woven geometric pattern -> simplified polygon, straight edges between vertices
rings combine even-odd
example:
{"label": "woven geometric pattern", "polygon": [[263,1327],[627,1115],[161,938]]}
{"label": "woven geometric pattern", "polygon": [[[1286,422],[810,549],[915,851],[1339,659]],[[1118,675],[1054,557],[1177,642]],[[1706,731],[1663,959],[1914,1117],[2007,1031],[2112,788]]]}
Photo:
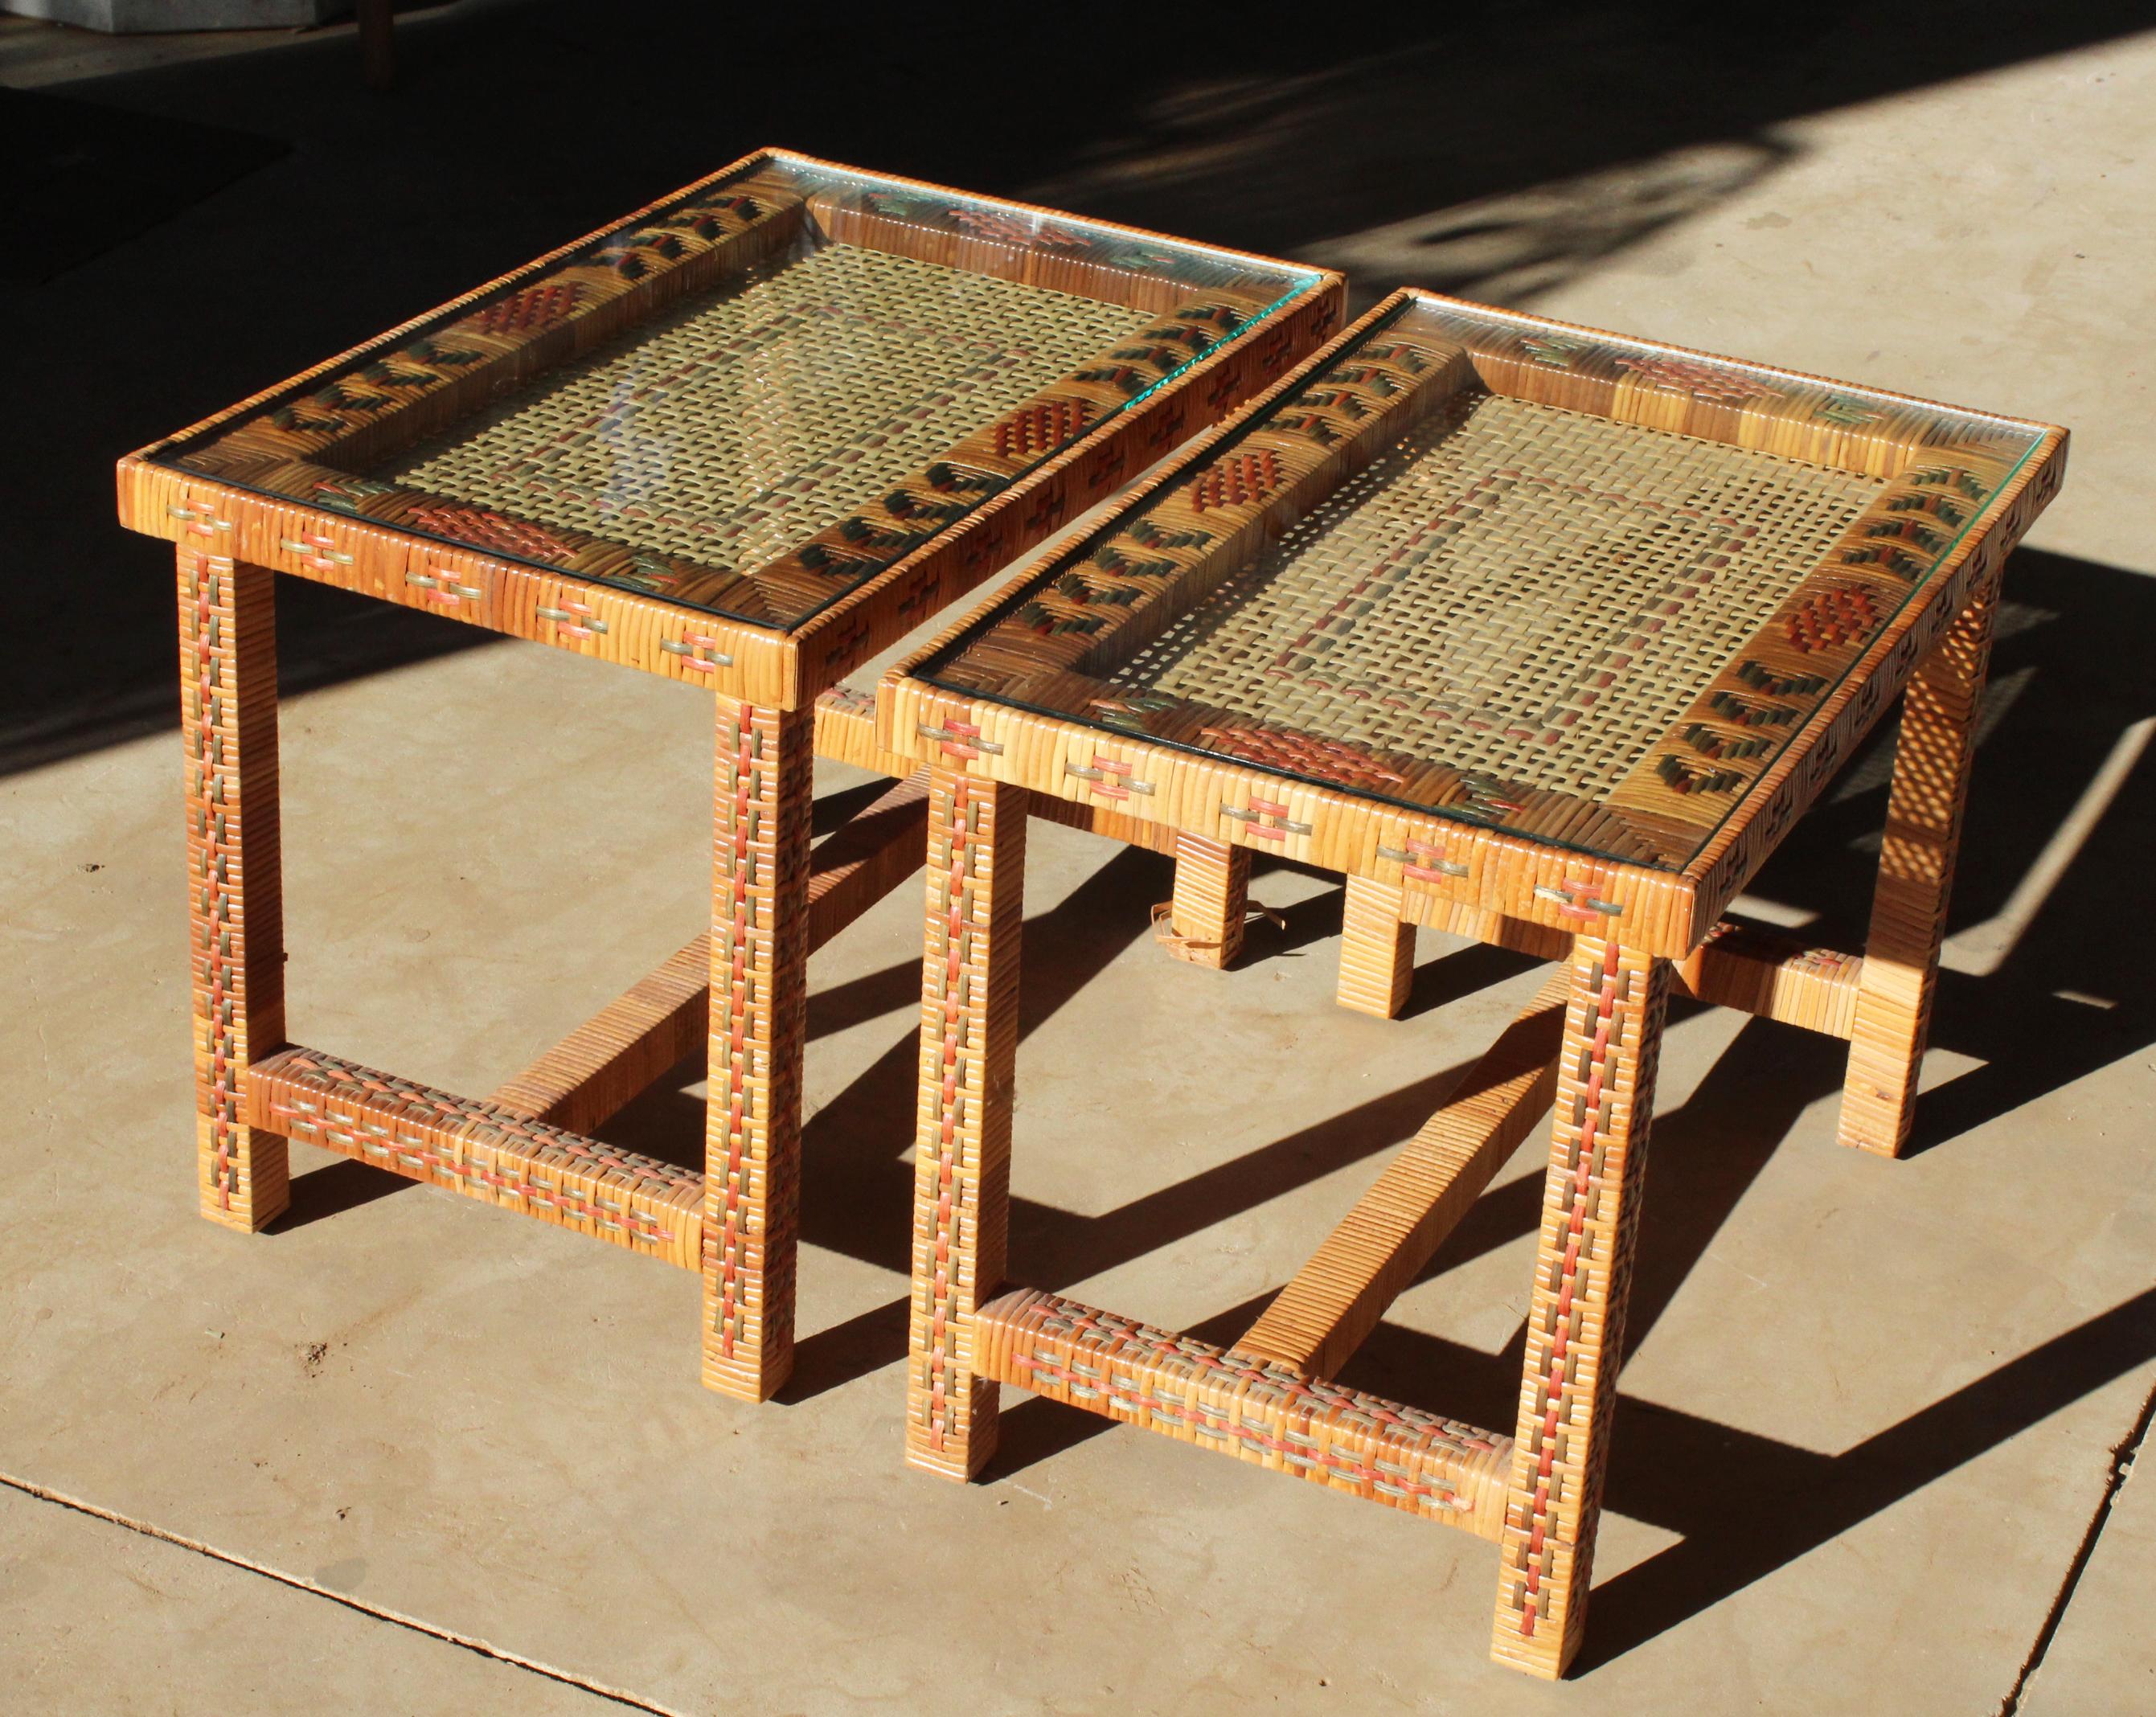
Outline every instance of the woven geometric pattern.
{"label": "woven geometric pattern", "polygon": [[1393,446],[1109,679],[1121,690],[1184,698],[1310,735],[1442,761],[1547,790],[1595,797],[1610,790],[1809,574],[1885,484],[1773,455],[1481,392],[1465,392]]}
{"label": "woven geometric pattern", "polygon": [[660,316],[404,454],[385,476],[404,484],[724,569],[745,571],[773,561],[1144,324],[1142,315],[1124,307],[851,245],[833,244],[773,269],[744,289]]}
{"label": "woven geometric pattern", "polygon": [[[764,151],[141,453],[146,464],[305,510],[270,536],[306,572],[380,594],[372,557],[398,556],[388,588],[471,621],[773,700],[773,673],[830,684],[1127,478],[1276,375],[1338,321],[1339,277]],[[765,637],[653,635],[651,610],[553,590],[514,600],[496,582],[528,580],[513,564],[754,628]],[[500,571],[401,564],[442,544],[505,564]],[[798,658],[767,653],[773,630],[812,640]],[[337,520],[366,520],[364,544],[345,542]],[[819,618],[860,597],[859,623]]]}
{"label": "woven geometric pattern", "polygon": [[[973,724],[991,702],[1224,759],[1336,790],[1635,864],[1678,870],[1706,847],[1821,711],[2000,496],[2036,444],[2028,427],[1882,397],[1858,413],[1850,390],[1408,295],[1310,366],[1255,415],[1198,443],[1082,544],[1047,561],[918,664],[925,683],[973,702],[932,713]],[[1219,813],[1265,842],[1292,840],[1300,817],[1259,812],[1255,798]],[[1559,877],[1544,882],[1573,909],[1601,910]]]}

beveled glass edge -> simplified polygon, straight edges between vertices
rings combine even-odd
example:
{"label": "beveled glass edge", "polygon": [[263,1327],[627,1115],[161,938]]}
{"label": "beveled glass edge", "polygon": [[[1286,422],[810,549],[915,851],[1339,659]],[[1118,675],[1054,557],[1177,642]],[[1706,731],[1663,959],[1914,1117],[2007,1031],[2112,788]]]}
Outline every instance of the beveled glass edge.
{"label": "beveled glass edge", "polygon": [[1297,291],[1307,290],[1332,272],[1317,264],[1293,262],[1028,203],[1013,199],[861,169],[780,147],[763,151],[757,159],[785,165],[829,178],[847,180],[860,188],[917,192],[960,205],[1029,217],[1039,225],[1057,224],[1083,229],[1092,234],[1137,243],[1160,243],[1191,255],[1257,272],[1274,273],[1298,281]]}
{"label": "beveled glass edge", "polygon": [[1528,312],[1479,304],[1424,289],[1409,287],[1399,290],[1408,302],[1428,305],[1468,321],[1485,320],[1580,337],[1590,347],[1630,351],[1710,364],[1718,368],[1756,377],[1768,382],[1827,388],[1837,395],[1932,413],[1943,428],[1958,423],[1989,431],[2030,434],[2032,449],[2049,428],[2028,420],[1952,404],[1867,385],[1790,370],[1755,360],[1740,359],[1646,337],[1614,333]]}

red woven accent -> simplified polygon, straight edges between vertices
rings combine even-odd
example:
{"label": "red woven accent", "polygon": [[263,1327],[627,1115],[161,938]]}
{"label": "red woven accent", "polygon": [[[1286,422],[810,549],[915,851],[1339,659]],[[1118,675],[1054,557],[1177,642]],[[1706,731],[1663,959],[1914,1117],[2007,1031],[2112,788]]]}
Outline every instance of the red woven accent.
{"label": "red woven accent", "polygon": [[1232,455],[1208,468],[1195,479],[1188,492],[1193,506],[1200,512],[1225,505],[1245,505],[1261,500],[1281,481],[1281,474],[1276,454],[1269,448]]}
{"label": "red woven accent", "polygon": [[407,521],[415,528],[440,536],[537,559],[563,560],[575,552],[573,545],[538,526],[511,519],[485,509],[454,502],[427,502],[410,508]]}
{"label": "red woven accent", "polygon": [[1091,401],[1055,398],[1037,402],[1021,408],[994,425],[994,451],[999,456],[1024,458],[1049,452],[1082,433],[1094,422],[1097,410]]}
{"label": "red woven accent", "polygon": [[1618,356],[1614,361],[1618,366],[1661,388],[1685,392],[1702,400],[1733,404],[1756,398],[1775,397],[1776,391],[1762,382],[1718,364],[1650,354]]}
{"label": "red woven accent", "polygon": [[721,1355],[731,1360],[743,1326],[740,1280],[747,1263],[743,1222],[744,1167],[748,1143],[744,1094],[748,1006],[747,968],[754,920],[746,880],[752,866],[749,838],[757,784],[758,741],[752,705],[740,705],[731,737],[734,749],[732,817],[714,838],[726,843],[732,854],[732,909],[726,956],[726,1023],[727,1074],[725,1091],[711,1090],[708,1100],[726,1105],[726,1164],[722,1189],[711,1189],[716,1224],[706,1222],[706,1247],[717,1276],[719,1300],[716,1325]]}
{"label": "red woven accent", "polygon": [[1076,249],[1085,247],[1088,242],[1083,235],[1025,215],[960,208],[951,211],[952,223],[977,236],[999,243],[1052,249]]}
{"label": "red woven accent", "polygon": [[1871,593],[1860,587],[1849,586],[1819,593],[1786,617],[1784,627],[1790,642],[1808,653],[1869,638],[1878,625],[1878,614]]}
{"label": "red woven accent", "polygon": [[972,792],[970,782],[962,776],[952,783],[949,823],[949,849],[944,879],[946,956],[941,971],[942,1078],[936,1102],[938,1128],[936,1157],[940,1192],[935,1223],[932,1336],[929,1356],[929,1443],[932,1451],[942,1451],[952,1427],[947,1336],[956,1311],[950,1264],[957,1235],[953,1192],[958,1151],[957,1130],[968,1069],[962,1048],[965,1038],[963,959],[968,941],[966,915]]}
{"label": "red woven accent", "polygon": [[196,1015],[211,1067],[208,1103],[217,1202],[228,1211],[239,1188],[236,1150],[240,1093],[234,1004],[240,979],[232,939],[234,905],[231,884],[234,858],[227,802],[232,784],[219,720],[225,700],[232,694],[228,636],[233,597],[231,561],[197,552],[189,555],[192,680],[188,691],[188,814],[193,827]]}
{"label": "red woven accent", "polygon": [[1286,771],[1314,776],[1350,787],[1378,789],[1401,785],[1404,777],[1357,746],[1292,733],[1245,727],[1206,727],[1200,736],[1220,751]]}
{"label": "red woven accent", "polygon": [[526,332],[567,317],[576,306],[579,294],[573,283],[547,282],[536,284],[488,305],[469,319],[474,325],[488,333]]}

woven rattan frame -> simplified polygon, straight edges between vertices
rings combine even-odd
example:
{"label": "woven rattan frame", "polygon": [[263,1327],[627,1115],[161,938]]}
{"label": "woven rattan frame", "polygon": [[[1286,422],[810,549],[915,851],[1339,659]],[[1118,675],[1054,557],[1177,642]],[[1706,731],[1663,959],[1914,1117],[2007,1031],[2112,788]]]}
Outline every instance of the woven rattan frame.
{"label": "woven rattan frame", "polygon": [[[993,1452],[1003,1383],[1496,1540],[1501,1551],[1492,1656],[1546,1679],[1563,1674],[1583,1639],[1666,998],[1673,984],[1696,997],[1851,1040],[1843,1140],[1892,1155],[1907,1135],[2002,560],[2060,483],[2065,432],[2026,424],[2028,453],[1999,476],[1973,518],[1933,511],[1903,429],[1943,409],[1910,401],[1856,418],[1837,384],[1768,371],[1775,386],[1723,390],[1725,361],[1661,350],[1650,383],[1675,382],[1681,397],[1634,397],[1640,420],[1723,440],[1760,429],[1727,415],[1769,392],[1802,402],[1815,422],[1765,426],[1794,455],[1831,458],[1897,502],[1833,553],[1898,554],[1907,513],[1956,525],[1901,608],[1859,636],[1804,587],[1774,618],[1810,629],[1793,648],[1840,649],[1846,671],[1820,681],[1782,747],[1732,774],[1733,808],[1713,819],[1670,814],[1665,769],[1632,770],[1611,794],[1691,840],[1675,863],[1624,862],[1535,833],[1414,811],[1387,797],[1410,776],[1327,755],[1334,782],[1175,742],[1178,733],[1104,731],[1101,709],[1138,728],[1168,708],[1086,674],[1111,638],[1142,648],[1204,599],[1177,594],[1188,559],[1276,532],[1415,423],[1403,406],[1445,377],[1442,353],[1411,364],[1371,343],[1404,301],[1452,302],[1404,294],[1351,330],[1142,488],[1084,546],[1101,580],[1060,551],[885,678],[879,689],[880,742],[930,766],[930,823],[907,1442],[911,1463],[952,1478],[977,1474]],[[1239,1342],[1225,1349],[1004,1282],[1024,849],[1019,792],[1088,804],[1235,853],[1266,849],[1346,875],[1341,1000],[1373,1014],[1398,1012],[1412,971],[1414,929],[1424,923],[1561,962],[1546,987]],[[1544,1110],[1553,1110],[1517,1417],[1508,1438],[1327,1382],[1424,1267]],[[1908,692],[1868,949],[1858,958],[1721,918],[1722,910],[1904,686]],[[1567,362],[1604,335],[1522,317],[1513,382],[1532,399],[1537,347]],[[1721,674],[1685,720],[1732,720]],[[1571,410],[1609,408],[1609,391],[1543,402]]]}
{"label": "woven rattan frame", "polygon": [[[1721,808],[1680,825],[1665,803],[1639,809],[1627,827],[1682,830],[1685,844],[1675,858],[1616,858],[1536,828],[1537,816],[1464,822],[1455,805],[1417,812],[1373,780],[1344,787],[1214,751],[1066,720],[991,686],[976,696],[946,683],[956,658],[971,678],[1009,669],[1022,686],[1055,689],[1054,661],[1075,664],[1114,632],[1172,623],[1173,603],[1112,605],[1076,634],[1056,624],[1046,580],[1079,556],[1119,548],[1124,519],[1158,517],[1268,434],[1278,474],[1261,489],[1208,506],[1215,541],[1259,541],[1287,509],[1327,490],[1404,427],[1402,390],[1341,376],[1344,356],[1375,372],[1368,343],[1404,306],[1458,302],[1412,290],[1396,295],[1139,488],[1087,544],[1038,561],[997,599],[903,663],[879,688],[879,726],[893,750],[921,761],[958,761],[977,772],[1083,802],[1111,802],[1127,815],[1560,930],[1605,923],[1631,945],[1681,959],[1703,940],[1777,840],[1902,689],[1916,665],[1990,579],[2063,478],[2065,431],[1999,418],[2033,440],[1924,577],[1913,598],[1842,653],[1841,674],[1791,699],[1786,739],[1768,759],[1743,768]],[[1712,713],[1725,676],[1756,702],[1732,666],[1677,721],[1617,794],[1661,795],[1661,756],[1673,746],[1702,756],[1689,731],[1713,723],[1742,734],[1746,717]],[[1275,425],[1271,409],[1317,378],[1331,385],[1342,433]],[[1900,469],[1914,500],[1886,493],[1877,510],[1899,530],[1933,501],[1904,452]],[[1830,425],[1818,432],[1830,448],[1891,465],[1891,444]],[[1845,383],[1761,369],[1805,398],[1842,398]],[[1614,339],[1572,325],[1522,319],[1553,340]],[[1810,583],[1783,606],[1794,615],[1812,600]],[[1852,553],[1894,552],[1867,536]],[[1911,410],[1953,410],[1907,401]],[[1538,372],[1519,385],[1545,387]]]}
{"label": "woven rattan frame", "polygon": [[[904,782],[811,850],[812,754],[912,774],[873,734],[872,703],[839,679],[1291,365],[1337,325],[1339,277],[1029,208],[950,193],[768,151],[120,463],[121,522],[177,544],[201,1190],[205,1214],[244,1231],[264,1228],[288,1205],[288,1135],[701,1273],[704,1381],[717,1391],[760,1400],[783,1384],[791,1363],[806,956],[921,864],[926,783]],[[489,1098],[469,1099],[290,1043],[284,1018],[274,595],[280,571],[710,689],[716,717],[713,907],[709,930]],[[947,463],[996,479],[991,497],[952,524],[933,510],[937,464],[762,568],[763,590],[808,592],[820,604],[795,623],[749,624],[696,607],[694,582],[665,565],[625,578],[621,546],[408,488],[325,464],[427,459],[427,443],[482,409],[498,386],[614,348],[633,329],[758,259],[813,220],[832,244],[906,262],[853,262],[880,278],[927,266],[978,274],[983,306],[1025,302],[1024,290],[1089,295],[1136,336],[958,440]],[[588,1134],[701,1043],[711,1070],[706,1171],[696,1176],[592,1140]],[[1144,845],[1173,843],[1121,813],[1021,797],[1018,806]],[[1240,856],[1203,846],[1184,891],[1225,905]],[[867,577],[834,573],[825,547],[880,530],[891,551]],[[812,168],[837,186],[806,199],[768,194],[784,173]],[[1254,280],[1306,280],[1270,308],[1250,295]],[[467,541],[444,541],[436,507],[456,507]],[[1096,324],[1079,315],[1054,369]],[[563,564],[533,563],[536,530]]]}
{"label": "woven rattan frame", "polygon": [[[1285,370],[1339,325],[1342,283],[1334,275],[1056,213],[767,150],[120,461],[120,515],[128,527],[178,542],[198,517],[219,520],[235,558],[785,709],[798,708]],[[700,569],[634,566],[635,551],[521,520],[479,518],[471,505],[319,463],[331,452],[367,464],[442,430],[487,402],[490,389],[575,359],[756,259],[812,216],[834,243],[927,252],[937,265],[1065,290],[1113,295],[1147,324],[1122,346],[951,448],[943,463],[994,480],[992,497],[947,525],[931,474],[813,540],[769,577],[811,586],[821,606],[797,621],[748,622],[697,606]],[[936,233],[878,211],[878,196],[964,199],[1012,229]],[[844,197],[743,199],[764,176],[796,169],[860,179],[865,189]],[[819,541],[843,559],[865,536],[904,549],[867,577],[835,584],[809,565]],[[1273,309],[1252,281],[1306,279]],[[526,553],[534,530],[567,551],[550,562]],[[429,529],[430,509],[454,511],[461,536]],[[550,309],[546,293],[573,287],[576,300]],[[1037,228],[1055,242],[1045,249],[1024,236]]]}

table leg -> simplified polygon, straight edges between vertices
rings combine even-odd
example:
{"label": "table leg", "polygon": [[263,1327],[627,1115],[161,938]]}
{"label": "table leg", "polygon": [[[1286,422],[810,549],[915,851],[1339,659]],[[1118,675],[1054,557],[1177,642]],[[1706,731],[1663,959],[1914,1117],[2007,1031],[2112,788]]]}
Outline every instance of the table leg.
{"label": "table leg", "polygon": [[1495,1658],[1550,1679],[1561,1676],[1581,1642],[1616,1387],[1669,971],[1667,962],[1583,935],[1575,940],[1532,1299],[1512,1471],[1507,1501],[1493,1650]]}
{"label": "table leg", "polygon": [[208,1218],[242,1231],[258,1231],[283,1212],[290,1202],[287,1141],[244,1124],[248,1065],[285,1045],[285,1028],[274,572],[183,544],[177,554],[182,730],[186,765],[189,910],[200,1198]]}
{"label": "table leg", "polygon": [[809,838],[813,808],[813,715],[717,699],[705,1217],[703,1380],[708,1387],[746,1400],[765,1400],[783,1384],[792,1367],[799,1169],[800,1096],[805,1023]]}
{"label": "table leg", "polygon": [[1901,1154],[1911,1130],[1920,1067],[1926,1043],[1974,741],[1975,718],[1986,675],[1998,587],[1995,577],[1974,595],[1969,605],[1917,668],[1907,687],[1871,919],[1858,982],[1849,1067],[1838,1127],[1840,1142],[1890,1156]]}
{"label": "table leg", "polygon": [[1181,833],[1176,838],[1174,879],[1170,915],[1173,935],[1164,944],[1173,958],[1217,969],[1229,965],[1241,951],[1246,914],[1250,852],[1203,836]]}
{"label": "table leg", "polygon": [[1346,879],[1345,905],[1337,999],[1342,1007],[1384,1018],[1397,1017],[1406,1001],[1413,981],[1416,926],[1404,919],[1401,889],[1352,875]]}
{"label": "table leg", "polygon": [[907,1461],[956,1479],[973,1477],[994,1452],[998,1387],[974,1371],[974,1310],[998,1290],[1004,1276],[1028,794],[937,768],[931,784],[907,1392]]}

